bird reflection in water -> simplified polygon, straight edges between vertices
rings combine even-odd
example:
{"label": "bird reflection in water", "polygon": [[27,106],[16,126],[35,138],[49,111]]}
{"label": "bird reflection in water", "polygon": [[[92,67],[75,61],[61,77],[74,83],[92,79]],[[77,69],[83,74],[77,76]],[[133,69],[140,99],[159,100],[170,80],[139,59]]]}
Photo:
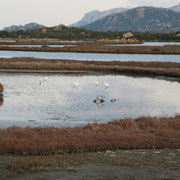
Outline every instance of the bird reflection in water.
{"label": "bird reflection in water", "polygon": [[[103,95],[99,95],[96,97],[96,100],[95,98],[93,102],[99,107],[97,108],[103,108],[105,104],[105,96]],[[117,101],[119,101],[119,99],[114,98],[109,101],[112,103],[113,103]]]}
{"label": "bird reflection in water", "polygon": [[97,105],[98,108],[103,108],[105,104],[105,96],[103,95],[99,95],[96,97],[96,100],[95,98],[93,102]]}
{"label": "bird reflection in water", "polygon": [[116,98],[110,100],[111,103],[112,101],[112,103],[120,100],[118,99],[114,99]]}

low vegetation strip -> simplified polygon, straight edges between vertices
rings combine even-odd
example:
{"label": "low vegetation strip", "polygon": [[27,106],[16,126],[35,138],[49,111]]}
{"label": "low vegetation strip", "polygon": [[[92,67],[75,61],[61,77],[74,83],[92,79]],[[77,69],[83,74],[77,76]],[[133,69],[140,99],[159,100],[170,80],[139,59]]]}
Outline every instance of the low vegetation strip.
{"label": "low vegetation strip", "polygon": [[54,154],[76,152],[90,152],[102,150],[130,149],[140,149],[163,148],[167,148],[171,149],[176,148],[180,148],[180,116],[176,115],[178,116],[166,118],[141,117],[133,120],[131,119],[127,119],[117,120],[103,124],[93,123],[95,124],[89,124],[82,127],[69,127],[65,128],[47,127],[41,127],[33,128],[29,127],[23,128],[14,126],[6,129],[0,129],[0,154],[16,154],[39,155]]}
{"label": "low vegetation strip", "polygon": [[179,78],[180,76],[180,63],[166,62],[136,62],[132,61],[126,62],[113,61],[109,62],[97,61],[89,61],[67,60],[47,59],[27,58],[0,58],[0,69],[13,69],[34,70],[73,70],[71,71],[78,70],[88,71],[103,72],[125,74],[137,75],[150,76],[163,76]]}
{"label": "low vegetation strip", "polygon": [[[128,45],[130,46],[105,46],[106,44],[110,44],[109,43],[101,42],[84,42],[82,43],[74,43],[75,46],[73,46],[67,47],[69,46],[61,47],[48,47],[48,45],[44,44],[43,47],[16,47],[4,46],[0,46],[0,50],[15,51],[28,51],[47,52],[72,52],[91,53],[106,53],[125,54],[123,53],[130,54],[180,54],[180,46],[178,45],[155,46],[131,46],[131,44]],[[111,43],[112,44],[117,44],[115,43]]]}

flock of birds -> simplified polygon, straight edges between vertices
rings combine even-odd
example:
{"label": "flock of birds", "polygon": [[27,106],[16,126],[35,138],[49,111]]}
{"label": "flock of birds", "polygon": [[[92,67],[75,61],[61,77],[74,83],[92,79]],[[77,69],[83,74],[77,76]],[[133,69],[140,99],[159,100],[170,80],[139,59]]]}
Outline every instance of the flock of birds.
{"label": "flock of birds", "polygon": [[[45,78],[39,79],[39,85],[41,85],[44,80],[45,83],[48,79],[48,77],[43,77]],[[79,88],[79,81],[75,81],[77,82],[72,82],[73,86],[73,88]],[[106,90],[109,89],[110,85],[106,82],[104,80],[103,84],[104,84]],[[100,85],[101,84],[97,81],[94,81],[94,83],[96,87]]]}
{"label": "flock of birds", "polygon": [[[79,86],[79,82],[78,81],[76,82],[71,83],[73,84],[73,88],[78,88]],[[104,81],[103,83],[105,87],[105,89],[109,89],[110,85],[106,82]],[[98,81],[94,81],[94,83],[96,87],[99,86],[100,83]]]}
{"label": "flock of birds", "polygon": [[[99,105],[104,103],[105,101],[105,96],[101,95],[98,95],[96,99],[95,98],[93,102],[99,106]],[[75,88],[79,89],[79,84],[80,86],[79,81],[75,81],[73,82],[72,83],[73,87],[71,88]],[[104,86],[106,91],[109,90],[110,85],[108,84],[110,83],[108,83],[104,81],[103,80],[103,84]],[[39,79],[39,85],[43,84],[42,83],[47,81],[48,79],[48,77],[43,77],[45,78]],[[95,88],[96,87],[100,85],[101,84],[97,81],[94,81]],[[118,100],[119,99],[112,99],[109,101],[114,102]]]}
{"label": "flock of birds", "polygon": [[48,79],[48,77],[44,77],[43,79],[39,79],[39,85],[41,85],[44,80],[45,83]]}
{"label": "flock of birds", "polygon": [[[104,106],[105,100],[105,96],[103,95],[99,95],[92,101],[99,107],[97,108],[102,108],[103,104]],[[108,91],[110,86],[109,83],[108,83],[104,81],[103,80],[103,84],[104,86],[106,91]],[[77,88],[78,90],[79,86],[79,82],[78,81],[76,82],[71,83],[73,84],[73,88]],[[97,81],[94,81],[94,83],[96,87],[100,85],[101,84]],[[114,98],[110,100],[111,103],[112,101],[112,103],[120,99],[116,99]]]}

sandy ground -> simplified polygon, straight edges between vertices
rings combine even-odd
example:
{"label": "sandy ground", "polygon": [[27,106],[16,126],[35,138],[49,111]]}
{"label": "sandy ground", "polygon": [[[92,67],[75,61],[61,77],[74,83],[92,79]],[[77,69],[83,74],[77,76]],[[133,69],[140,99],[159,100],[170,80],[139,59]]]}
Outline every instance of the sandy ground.
{"label": "sandy ground", "polygon": [[[108,180],[125,179],[129,180],[138,179],[138,180],[145,179],[149,180],[153,179],[162,180],[180,180],[180,150],[171,150],[165,149],[163,150],[120,150],[116,151],[96,152],[90,153],[72,154],[68,154],[41,156],[14,156],[10,155],[0,156],[0,179],[5,180],[71,180]],[[32,166],[26,169],[12,169],[8,167],[8,163],[16,162],[18,159],[25,160],[25,163],[35,159],[41,162],[35,167]]]}

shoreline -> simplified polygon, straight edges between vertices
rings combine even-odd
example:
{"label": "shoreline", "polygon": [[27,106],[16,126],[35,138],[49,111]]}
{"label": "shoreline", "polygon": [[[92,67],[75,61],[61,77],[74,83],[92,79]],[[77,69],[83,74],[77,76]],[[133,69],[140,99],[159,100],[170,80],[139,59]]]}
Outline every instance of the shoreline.
{"label": "shoreline", "polygon": [[[175,116],[177,117],[161,118],[141,117],[134,120],[128,119],[124,119],[107,123],[97,124],[89,124],[82,127],[66,128],[56,128],[52,127],[46,128],[29,128],[31,127],[22,128],[14,126],[6,129],[0,129],[0,139],[2,139],[0,149],[0,177],[2,177],[6,180],[20,178],[28,180],[28,177],[36,176],[40,177],[46,174],[52,175],[48,178],[51,179],[57,176],[57,171],[61,173],[64,172],[66,176],[72,171],[77,177],[85,165],[89,167],[90,163],[96,169],[102,169],[97,175],[100,176],[103,168],[105,167],[114,169],[116,166],[119,178],[123,173],[119,169],[128,168],[127,175],[128,178],[130,173],[137,177],[146,177],[147,173],[146,171],[149,171],[148,176],[150,179],[154,179],[154,170],[155,172],[155,177],[160,176],[165,172],[170,172],[164,175],[164,177],[180,177],[179,173],[180,169],[180,120],[180,116]],[[141,170],[140,176],[136,174],[138,169]],[[112,171],[108,175],[113,176],[115,172]],[[84,172],[89,174],[88,168]],[[94,170],[92,170],[92,174],[96,174]]]}
{"label": "shoreline", "polygon": [[103,151],[87,153],[79,153],[55,155],[37,156],[30,156],[0,155],[0,177],[4,180],[25,180],[44,179],[49,180],[56,179],[67,180],[84,179],[88,180],[101,179],[109,180],[110,179],[114,180],[119,179],[145,179],[149,180],[156,179],[163,179],[161,178],[178,180],[180,177],[179,173],[180,169],[180,149],[168,150],[170,149],[154,149],[150,150],[141,149],[137,150],[127,150],[107,151]]}
{"label": "shoreline", "polygon": [[133,119],[131,118],[126,118],[117,120],[113,120],[109,122],[105,123],[93,123],[81,126],[69,127],[24,127],[12,126],[4,129],[0,128],[0,154],[29,155],[47,155],[56,154],[71,153],[94,152],[107,150],[130,149],[180,149],[180,114],[172,117],[141,117]]}

